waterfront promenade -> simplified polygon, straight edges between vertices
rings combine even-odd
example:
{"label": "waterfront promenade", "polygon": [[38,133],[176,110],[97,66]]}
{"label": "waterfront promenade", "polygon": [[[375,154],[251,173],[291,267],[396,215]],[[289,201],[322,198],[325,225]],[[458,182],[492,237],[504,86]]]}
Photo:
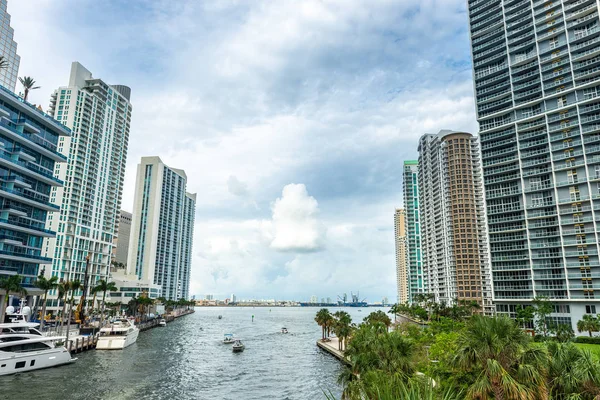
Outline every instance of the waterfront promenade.
{"label": "waterfront promenade", "polygon": [[349,363],[348,358],[345,357],[343,351],[338,350],[339,348],[339,339],[336,337],[329,337],[330,341],[325,341],[319,340],[316,342],[318,347],[340,360],[346,363]]}

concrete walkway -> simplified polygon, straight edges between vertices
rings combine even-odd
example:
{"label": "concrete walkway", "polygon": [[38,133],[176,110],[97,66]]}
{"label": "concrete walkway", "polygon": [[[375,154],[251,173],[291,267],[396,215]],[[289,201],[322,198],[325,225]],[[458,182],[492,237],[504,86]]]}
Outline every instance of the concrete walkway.
{"label": "concrete walkway", "polygon": [[317,340],[317,346],[345,363],[349,363],[348,359],[344,355],[343,351],[338,350],[339,348],[339,339],[336,337],[329,337],[330,341],[323,342],[322,340]]}

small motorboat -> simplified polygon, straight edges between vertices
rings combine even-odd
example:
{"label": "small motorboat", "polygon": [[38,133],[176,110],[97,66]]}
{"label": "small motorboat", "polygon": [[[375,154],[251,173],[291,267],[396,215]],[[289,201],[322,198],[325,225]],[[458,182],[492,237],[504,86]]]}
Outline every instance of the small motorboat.
{"label": "small motorboat", "polygon": [[160,319],[159,324],[159,326],[164,327],[166,327],[166,320],[164,319]]}
{"label": "small motorboat", "polygon": [[238,339],[236,339],[233,345],[232,350],[234,352],[243,352],[245,348],[244,344]]}
{"label": "small motorboat", "polygon": [[218,319],[222,319],[222,315],[218,315]]}
{"label": "small motorboat", "polygon": [[281,333],[283,334],[287,334],[288,332],[287,328],[283,327],[281,329]]}
{"label": "small motorboat", "polygon": [[229,333],[225,333],[224,336],[223,343],[226,344],[230,344],[235,342],[234,337],[233,339],[233,334]]}

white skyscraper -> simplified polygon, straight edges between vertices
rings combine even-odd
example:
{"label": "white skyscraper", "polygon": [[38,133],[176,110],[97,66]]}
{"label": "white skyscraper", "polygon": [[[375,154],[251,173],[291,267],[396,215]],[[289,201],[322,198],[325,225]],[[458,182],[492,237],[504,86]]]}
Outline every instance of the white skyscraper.
{"label": "white skyscraper", "polygon": [[184,171],[168,167],[159,157],[143,157],[138,166],[127,270],[128,274],[161,286],[163,296],[171,300],[189,297],[189,288],[196,194],[186,193],[187,176]]}
{"label": "white skyscraper", "polygon": [[405,226],[405,217],[406,213],[404,209],[396,209],[394,216],[394,234],[395,238],[396,260],[397,293],[397,302],[403,304],[407,303],[409,299],[408,274],[408,260],[406,248],[406,244],[407,240]]}
{"label": "white skyscraper", "polygon": [[13,39],[14,31],[10,24],[10,16],[7,12],[7,0],[0,0],[0,56],[2,56],[6,62],[6,68],[0,69],[0,84],[11,91],[15,91],[17,81],[20,58],[17,54],[17,44]]}
{"label": "white skyscraper", "polygon": [[421,242],[423,253],[423,265],[429,293],[434,295],[436,302],[444,302],[449,305],[456,301],[476,301],[485,313],[493,313],[491,276],[487,236],[482,174],[478,139],[469,133],[443,130],[436,134],[427,134],[422,136],[419,143],[419,201],[421,221]]}
{"label": "white skyscraper", "polygon": [[[52,96],[49,112],[54,118],[72,130],[72,137],[61,137],[58,143],[58,151],[69,158],[66,165],[56,164],[54,173],[64,183],[64,187],[54,187],[51,192],[51,201],[61,205],[61,212],[49,215],[47,220],[49,229],[57,232],[56,238],[46,238],[43,246],[44,256],[53,258],[52,267],[46,270],[46,275],[53,275],[65,280],[79,280],[83,283],[88,255],[90,260],[88,287],[93,286],[97,280],[108,277],[114,238],[116,234],[122,193],[132,108],[129,101],[130,89],[125,86],[105,84],[102,80],[93,78],[91,73],[77,62],[73,62],[71,69],[69,84],[56,90]],[[51,306],[58,307],[56,303],[52,301]]]}

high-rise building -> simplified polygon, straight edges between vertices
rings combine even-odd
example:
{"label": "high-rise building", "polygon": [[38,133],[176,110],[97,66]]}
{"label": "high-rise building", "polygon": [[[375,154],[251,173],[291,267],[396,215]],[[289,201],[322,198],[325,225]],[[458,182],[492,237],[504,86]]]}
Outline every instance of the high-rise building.
{"label": "high-rise building", "polygon": [[409,298],[408,287],[408,268],[406,247],[405,218],[405,209],[396,209],[394,216],[394,231],[395,239],[396,261],[397,289],[397,302],[403,304],[407,303]]}
{"label": "high-rise building", "polygon": [[189,289],[196,195],[186,192],[187,178],[185,171],[168,167],[159,157],[143,157],[138,165],[131,235],[127,268],[128,274],[135,275],[140,279],[144,279],[162,287],[162,295],[169,300],[189,299]]}
{"label": "high-rise building", "polygon": [[600,76],[596,73],[600,65],[600,24],[598,2],[593,0],[559,1],[469,0],[469,10],[477,117],[479,124],[490,239],[494,294],[498,312],[514,316],[517,307],[531,302],[535,297],[546,296],[556,305],[552,318],[556,324],[570,324],[576,331],[576,323],[582,316],[600,306],[600,267],[598,253],[600,205]]}
{"label": "high-rise building", "polygon": [[482,172],[477,138],[468,133],[443,130],[436,134],[424,134],[419,141],[419,201],[422,233],[421,240],[423,255],[423,268],[427,277],[428,293],[435,295],[435,302],[444,302],[449,305],[457,301],[476,301],[486,313],[493,313],[491,278],[483,190]]}
{"label": "high-rise building", "polygon": [[1,69],[0,70],[0,84],[11,91],[15,91],[17,82],[20,58],[17,54],[17,43],[13,40],[14,31],[10,24],[10,20],[11,18],[7,11],[7,0],[0,0],[0,54],[6,62],[6,67]]}
{"label": "high-rise building", "polygon": [[406,247],[408,275],[407,273],[408,297],[408,301],[412,302],[415,294],[421,294],[426,292],[426,283],[422,263],[420,210],[419,201],[418,168],[418,161],[414,160],[404,161],[403,182],[403,192],[405,216]]}
{"label": "high-rise building", "polygon": [[230,302],[232,303],[236,303],[237,299],[235,294],[231,294]]}
{"label": "high-rise building", "polygon": [[[73,62],[68,85],[57,89],[52,96],[49,112],[55,119],[72,130],[72,137],[61,137],[58,143],[58,151],[68,157],[68,164],[55,166],[55,175],[65,182],[64,187],[52,187],[51,200],[63,205],[59,214],[49,215],[47,221],[50,229],[57,231],[56,238],[47,238],[44,243],[44,256],[53,258],[52,267],[46,270],[47,275],[57,276],[62,280],[78,280],[83,282],[86,268],[86,260],[89,255],[88,288],[93,286],[97,280],[108,278],[114,238],[117,232],[117,215],[120,209],[132,108],[129,101],[130,89],[124,86],[107,84],[96,78],[78,62]],[[50,307],[57,307],[55,293],[51,293]]]}
{"label": "high-rise building", "polygon": [[0,88],[0,277],[17,274],[22,277],[22,285],[26,287],[30,295],[40,293],[32,286],[39,272],[39,266],[51,264],[52,259],[42,255],[43,238],[55,237],[56,232],[46,228],[46,218],[48,213],[59,211],[59,207],[51,196],[51,187],[62,187],[63,181],[53,176],[55,163],[63,163],[68,160],[58,152],[57,147],[60,138],[68,137],[71,133],[68,129],[37,109],[24,102],[8,89]]}
{"label": "high-rise building", "polygon": [[318,303],[318,299],[316,295],[312,295],[310,299],[310,303],[313,304],[314,304]]}
{"label": "high-rise building", "polygon": [[132,221],[132,214],[121,209],[119,216],[118,231],[117,236],[114,240],[113,259],[116,263],[126,265],[128,256],[129,243],[130,239],[130,233]]}

